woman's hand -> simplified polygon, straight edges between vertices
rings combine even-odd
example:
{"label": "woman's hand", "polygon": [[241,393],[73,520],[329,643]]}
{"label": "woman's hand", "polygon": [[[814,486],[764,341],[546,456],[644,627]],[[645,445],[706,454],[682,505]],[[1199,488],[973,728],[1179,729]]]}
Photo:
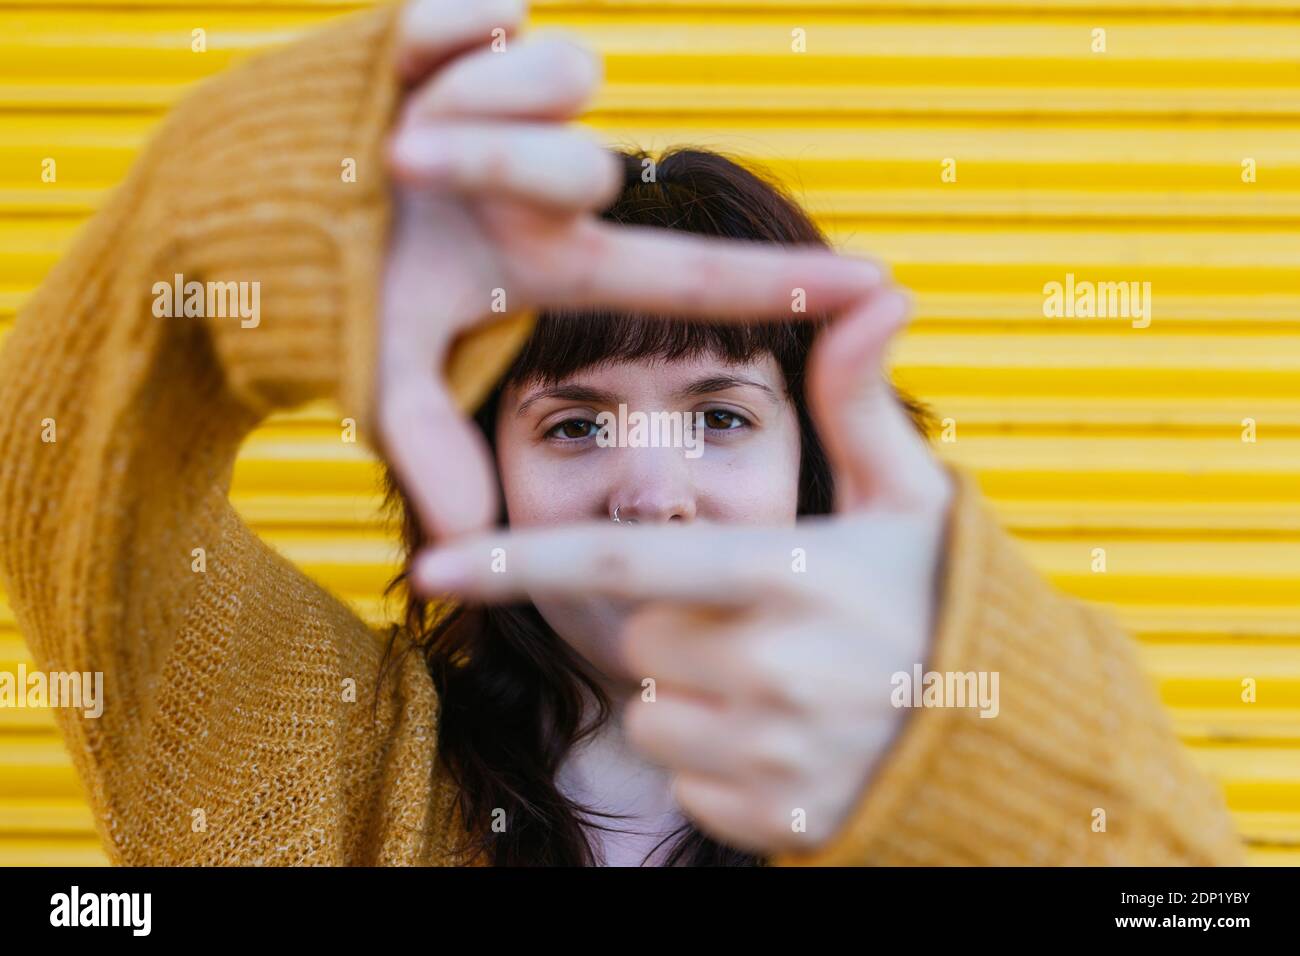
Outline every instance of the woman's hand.
{"label": "woman's hand", "polygon": [[603,223],[595,216],[622,188],[622,165],[590,136],[564,124],[586,106],[600,80],[598,56],[567,39],[516,39],[524,13],[522,3],[501,0],[417,0],[404,10],[397,61],[409,90],[390,145],[389,164],[395,184],[395,216],[382,294],[377,406],[378,442],[404,485],[427,535],[443,537],[490,526],[497,513],[495,476],[483,440],[461,413],[442,376],[456,336],[475,326],[542,307],[606,307],[711,319],[789,318],[794,289],[805,290],[807,315],[836,310],[877,287],[884,276],[878,266],[815,249],[790,250]]}
{"label": "woman's hand", "polygon": [[817,847],[838,833],[907,713],[891,706],[891,675],[927,661],[951,485],[880,372],[885,344],[905,319],[906,299],[897,291],[882,291],[863,300],[825,330],[811,357],[808,398],[836,477],[837,513],[780,530],[716,525],[617,526],[604,524],[470,538],[428,554],[416,565],[413,586],[426,594],[449,593],[484,601],[604,595],[646,602],[630,619],[620,643],[627,673],[637,681],[654,680],[654,700],[637,695],[623,711],[627,736],[648,758],[674,771],[676,802],[705,830],[735,846],[766,854]]}

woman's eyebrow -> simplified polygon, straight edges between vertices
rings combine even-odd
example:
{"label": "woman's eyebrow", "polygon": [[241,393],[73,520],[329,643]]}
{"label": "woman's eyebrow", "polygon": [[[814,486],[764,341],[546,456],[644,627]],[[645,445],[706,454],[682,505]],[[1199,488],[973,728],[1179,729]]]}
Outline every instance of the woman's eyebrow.
{"label": "woman's eyebrow", "polygon": [[771,400],[780,401],[779,397],[773,389],[767,385],[757,381],[740,376],[732,375],[716,375],[697,380],[680,390],[678,394],[684,396],[696,396],[714,393],[737,387],[749,387],[756,388],[766,393]]}
{"label": "woman's eyebrow", "polygon": [[[612,406],[617,404],[617,396],[609,391],[572,383],[560,383],[539,389],[522,402],[516,410],[516,417],[522,417],[533,404],[548,399],[584,402],[596,405]],[[758,389],[767,394],[773,402],[781,399],[772,388],[762,382],[736,375],[713,375],[695,381],[680,389],[677,394],[683,397],[711,394],[736,387],[750,387]]]}
{"label": "woman's eyebrow", "polygon": [[551,398],[564,400],[585,402],[596,405],[616,405],[616,397],[611,392],[571,383],[560,383],[540,389],[520,404],[516,412],[516,416],[522,416],[536,402]]}

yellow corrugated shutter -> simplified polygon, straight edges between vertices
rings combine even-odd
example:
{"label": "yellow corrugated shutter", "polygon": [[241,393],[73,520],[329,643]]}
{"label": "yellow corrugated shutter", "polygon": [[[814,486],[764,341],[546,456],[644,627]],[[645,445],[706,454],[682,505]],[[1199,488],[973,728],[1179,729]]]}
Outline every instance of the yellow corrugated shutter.
{"label": "yellow corrugated shutter", "polygon": [[[940,0],[878,2],[770,0],[536,3],[533,23],[574,29],[607,53],[608,87],[588,121],[616,141],[652,147],[689,141],[759,161],[787,182],[845,247],[883,257],[919,296],[919,318],[897,352],[898,378],[946,419],[942,453],[971,467],[1038,565],[1065,589],[1113,606],[1139,637],[1145,660],[1195,760],[1223,786],[1255,863],[1300,864],[1300,181],[1300,0]],[[331,2],[60,2],[0,5],[0,338],[80,223],[127,168],[143,139],[184,86],[357,5]],[[377,620],[394,550],[375,519],[375,463],[339,439],[337,416],[323,405],[276,417],[250,439],[236,470],[236,505],[272,543]],[[0,709],[0,864],[102,861],[71,765],[45,712]],[[1151,282],[1151,321],[1044,316],[1044,285],[1046,282]],[[0,668],[13,670],[27,654],[0,595]],[[57,183],[40,181],[44,158],[57,159]],[[207,53],[191,52],[192,30],[206,30]],[[1255,681],[1257,702],[1242,702],[1244,680]]]}

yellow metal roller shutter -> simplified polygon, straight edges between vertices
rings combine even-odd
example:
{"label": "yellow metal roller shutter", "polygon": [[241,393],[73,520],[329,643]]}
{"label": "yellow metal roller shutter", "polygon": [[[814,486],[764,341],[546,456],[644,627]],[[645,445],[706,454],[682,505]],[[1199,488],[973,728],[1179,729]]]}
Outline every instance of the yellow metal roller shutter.
{"label": "yellow metal roller shutter", "polygon": [[[688,141],[755,159],[788,183],[846,248],[883,257],[919,296],[919,318],[897,351],[897,376],[946,420],[941,452],[973,469],[1036,563],[1063,588],[1114,607],[1139,638],[1145,660],[1195,761],[1223,786],[1256,864],[1300,864],[1300,0],[999,0],[852,2],[848,0],[637,0],[535,4],[533,23],[574,29],[606,52],[608,87],[588,121],[615,141],[654,147]],[[258,48],[281,43],[355,5],[329,2],[48,2],[38,7],[0,2],[0,336],[84,219],[122,176],[145,136],[184,87]],[[236,505],[268,540],[376,620],[394,549],[375,519],[375,464],[339,438],[337,416],[323,404],[276,417],[251,438],[236,467]],[[0,864],[102,861],[91,822],[48,712],[0,709]],[[1073,282],[1151,282],[1151,320],[1045,316],[1045,284]],[[11,612],[0,595],[0,670],[27,659]],[[57,159],[57,183],[40,181],[44,158]],[[193,30],[205,30],[207,53],[191,52]],[[1245,680],[1254,680],[1256,702],[1242,702]]]}

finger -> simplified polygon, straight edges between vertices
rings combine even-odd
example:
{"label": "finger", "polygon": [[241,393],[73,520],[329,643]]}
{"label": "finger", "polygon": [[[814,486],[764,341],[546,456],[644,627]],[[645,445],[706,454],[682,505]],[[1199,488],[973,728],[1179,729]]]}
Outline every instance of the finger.
{"label": "finger", "polygon": [[672,789],[673,800],[698,826],[714,838],[735,848],[761,854],[765,848],[764,836],[757,824],[757,816],[746,790],[725,779],[704,773],[682,773],[674,778]]}
{"label": "finger", "polygon": [[[450,308],[438,297],[430,298],[427,275],[430,263],[443,253],[426,221],[455,210],[447,202],[421,196],[418,203],[401,202],[395,216],[382,289],[382,332],[379,343],[377,422],[379,443],[427,538],[485,529],[496,517],[496,478],[484,440],[464,418],[441,376],[454,332],[442,320]],[[453,290],[439,289],[446,296],[454,296]]]}
{"label": "finger", "polygon": [[887,274],[882,265],[866,260],[841,256],[821,247],[783,247],[770,244],[706,237],[653,227],[620,225],[594,221],[578,221],[566,239],[538,252],[537,299],[544,307],[574,306],[635,309],[679,317],[696,316],[710,321],[809,318],[845,307],[880,286]]}
{"label": "finger", "polygon": [[910,310],[909,298],[900,290],[889,287],[869,296],[835,319],[819,336],[809,360],[808,391],[811,412],[834,475],[838,512],[861,510],[875,505],[906,509],[936,500],[946,482],[924,439],[897,398],[885,371],[885,354],[890,341],[905,324]]}
{"label": "finger", "polygon": [[744,611],[659,601],[640,608],[625,624],[617,644],[622,671],[637,682],[649,678],[671,693],[688,693],[703,697],[722,697],[728,684],[745,683],[746,675],[737,672],[748,633]]}
{"label": "finger", "polygon": [[461,0],[410,0],[403,9],[400,18],[395,56],[399,76],[409,84],[417,81],[457,54],[470,48],[488,44],[499,38],[509,38],[518,30],[526,14],[526,4],[520,0],[475,0],[471,4]]}
{"label": "finger", "polygon": [[624,708],[622,715],[627,742],[650,761],[675,772],[690,772],[728,777],[740,776],[744,769],[733,734],[728,728],[728,715],[715,704],[700,697],[666,691],[656,693],[654,701],[643,700],[639,695]]}
{"label": "finger", "polygon": [[420,594],[452,593],[486,602],[514,601],[542,596],[587,597],[597,594],[632,600],[675,599],[722,607],[745,606],[784,595],[795,601],[805,594],[815,600],[822,596],[811,581],[796,589],[791,579],[788,537],[758,528],[675,527],[670,525],[633,530],[607,523],[521,530],[509,533],[479,535],[447,543],[415,561],[411,584]]}
{"label": "finger", "polygon": [[598,209],[610,204],[623,184],[622,164],[590,134],[579,129],[548,124],[492,123],[456,121],[433,124],[409,124],[401,128],[390,144],[389,165],[394,177],[408,185],[429,189],[448,190],[469,197],[511,198],[560,210],[577,211]]}
{"label": "finger", "polygon": [[445,387],[435,379],[431,369],[412,370],[387,383],[377,416],[384,458],[390,463],[427,536],[438,539],[484,529],[494,522],[497,508],[496,479],[488,447],[481,435],[466,421]]}
{"label": "finger", "polygon": [[473,117],[501,119],[568,120],[578,115],[598,89],[604,71],[600,57],[594,50],[573,40],[555,34],[535,34],[528,39],[510,45],[504,53],[485,48],[469,52],[451,62],[410,95],[403,110],[403,123],[418,123],[436,119]]}

